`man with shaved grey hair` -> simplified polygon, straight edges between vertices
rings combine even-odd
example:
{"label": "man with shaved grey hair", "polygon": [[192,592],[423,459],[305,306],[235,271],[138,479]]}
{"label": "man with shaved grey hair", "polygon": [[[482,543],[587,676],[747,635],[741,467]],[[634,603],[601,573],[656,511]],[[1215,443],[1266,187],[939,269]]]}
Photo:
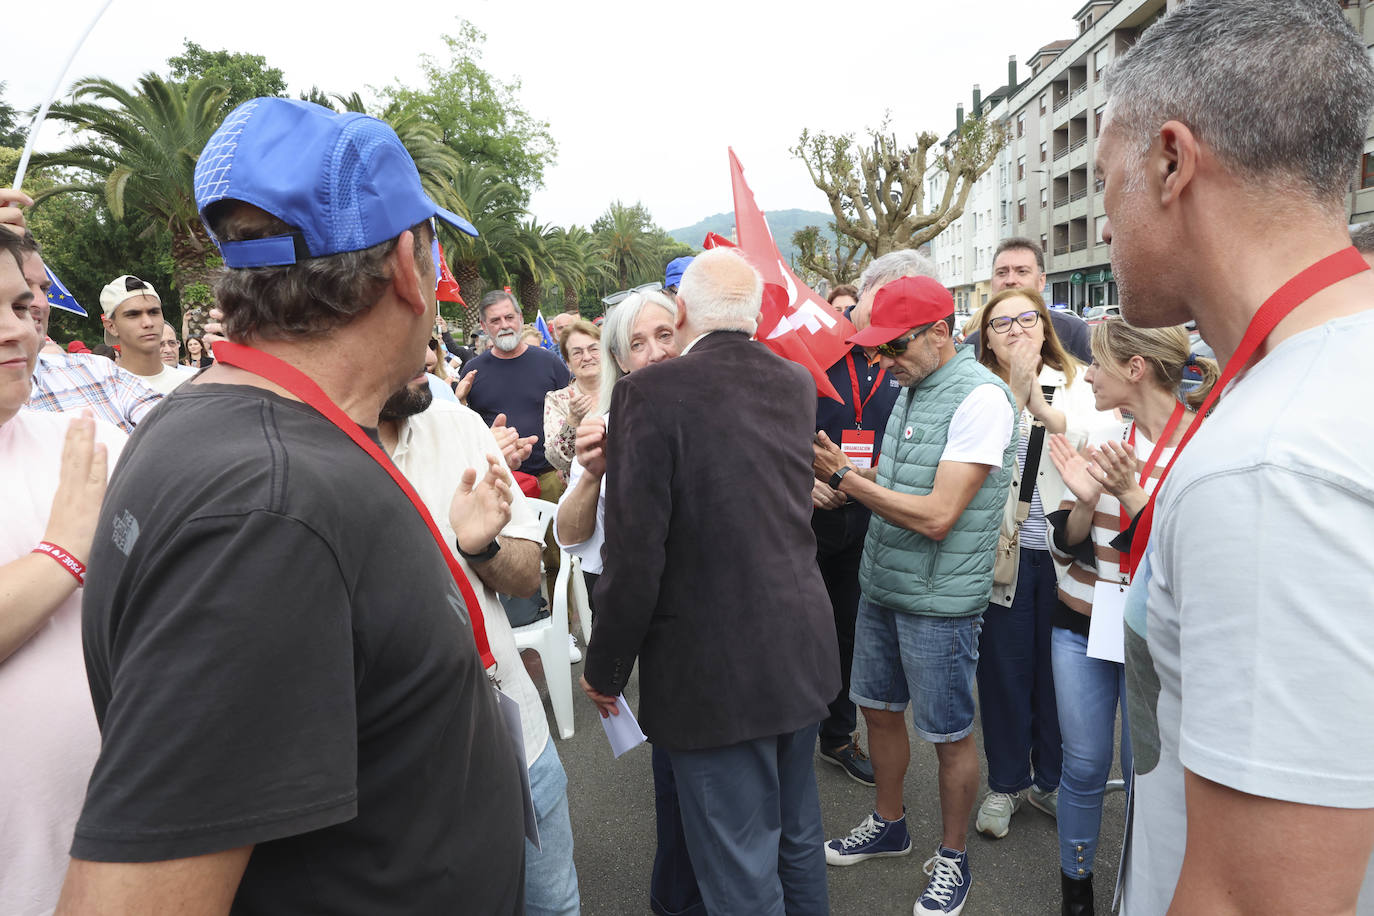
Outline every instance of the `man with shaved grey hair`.
{"label": "man with shaved grey hair", "polygon": [[1364,43],[1331,0],[1191,0],[1151,27],[1109,73],[1110,99],[1097,148],[1113,263],[1125,318],[1137,326],[1162,327],[1193,321],[1225,367],[1215,410],[1181,437],[1178,459],[1135,522],[1130,554],[1137,566],[1125,608],[1125,658],[1136,789],[1125,866],[1125,916],[1295,912],[1374,915],[1374,704],[1374,486],[1374,426],[1367,421],[1367,393],[1374,382],[1374,274],[1351,243],[1344,206],[1374,108],[1374,75]]}

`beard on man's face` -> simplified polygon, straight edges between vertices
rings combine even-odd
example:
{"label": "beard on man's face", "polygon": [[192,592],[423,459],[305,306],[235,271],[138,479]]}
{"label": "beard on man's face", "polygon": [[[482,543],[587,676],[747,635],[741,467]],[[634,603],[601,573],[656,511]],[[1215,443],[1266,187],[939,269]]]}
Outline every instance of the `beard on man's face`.
{"label": "beard on man's face", "polygon": [[433,394],[426,379],[417,381],[409,383],[391,395],[382,407],[379,414],[379,420],[395,422],[422,413],[430,406],[433,400]]}

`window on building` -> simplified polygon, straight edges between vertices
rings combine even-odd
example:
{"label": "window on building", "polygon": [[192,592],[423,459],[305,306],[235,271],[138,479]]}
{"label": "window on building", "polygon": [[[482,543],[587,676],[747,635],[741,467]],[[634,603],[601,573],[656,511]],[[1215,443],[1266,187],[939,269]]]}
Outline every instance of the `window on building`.
{"label": "window on building", "polygon": [[1106,216],[1098,216],[1095,220],[1094,235],[1095,243],[1101,243],[1104,241],[1103,232],[1106,222]]}
{"label": "window on building", "polygon": [[1018,158],[1017,163],[1017,181],[1024,181],[1026,172],[1025,165],[1025,157],[1023,156]]}
{"label": "window on building", "polygon": [[1006,225],[1008,223],[1009,213],[1009,205],[1007,201],[1002,201],[1000,205],[1001,209],[1001,221],[1002,225]]}
{"label": "window on building", "polygon": [[1016,129],[1016,135],[1018,139],[1024,137],[1025,129],[1025,117],[1024,112],[1017,114]]}
{"label": "window on building", "polygon": [[1101,81],[1103,72],[1106,62],[1106,50],[1100,50],[1094,53],[1094,82]]}
{"label": "window on building", "polygon": [[1048,155],[1048,146],[1047,141],[1042,141],[1040,144],[1040,162],[1043,163],[1047,161]]}
{"label": "window on building", "polygon": [[1027,218],[1027,203],[1025,199],[1020,199],[1018,206],[1018,222],[1025,222]]}
{"label": "window on building", "polygon": [[1042,116],[1046,114],[1048,109],[1048,94],[1046,93],[1041,96],[1039,100],[1039,114]]}
{"label": "window on building", "polygon": [[1105,105],[1096,109],[1094,115],[1094,137],[1100,137],[1103,114],[1106,106]]}
{"label": "window on building", "polygon": [[1048,235],[1042,233],[1040,236],[1040,246],[1043,252],[1044,251],[1048,250]]}
{"label": "window on building", "polygon": [[1048,208],[1048,189],[1042,187],[1040,193],[1040,205],[1042,209]]}
{"label": "window on building", "polygon": [[1374,187],[1374,154],[1368,153],[1363,154],[1362,163],[1362,173],[1361,188],[1366,189]]}

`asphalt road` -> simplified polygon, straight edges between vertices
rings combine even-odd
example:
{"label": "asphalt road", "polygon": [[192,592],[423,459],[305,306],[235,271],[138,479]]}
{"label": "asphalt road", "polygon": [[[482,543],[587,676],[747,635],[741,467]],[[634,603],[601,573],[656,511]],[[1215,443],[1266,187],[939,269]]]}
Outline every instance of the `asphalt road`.
{"label": "asphalt road", "polygon": [[[583,911],[588,916],[639,916],[650,913],[647,896],[655,839],[650,750],[646,744],[614,760],[592,704],[577,690],[575,700],[576,735],[566,741],[554,737],[569,780],[568,790]],[[837,915],[907,916],[926,883],[921,864],[933,853],[940,837],[935,753],[931,746],[913,738],[911,763],[906,780],[905,797],[914,847],[911,856],[876,860],[844,868],[827,868],[832,912]],[[1054,820],[1025,804],[1013,818],[1010,836],[993,842],[975,833],[970,822],[970,859],[973,881],[964,915],[989,914],[1057,914],[1059,910],[1058,848]],[[840,769],[818,760],[816,767],[823,818],[828,838],[846,835],[873,807],[873,790],[852,781]],[[1107,795],[1095,883],[1097,912],[1109,912],[1124,825],[1124,793]],[[637,679],[625,692],[632,709],[638,706]],[[553,713],[545,697],[551,730],[557,735]],[[582,666],[573,666],[574,679]]]}

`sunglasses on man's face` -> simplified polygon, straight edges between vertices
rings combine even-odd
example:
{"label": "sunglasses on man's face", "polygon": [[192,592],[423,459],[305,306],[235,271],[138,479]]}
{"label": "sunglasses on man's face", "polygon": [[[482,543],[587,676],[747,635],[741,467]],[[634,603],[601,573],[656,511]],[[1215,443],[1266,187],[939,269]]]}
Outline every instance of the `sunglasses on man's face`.
{"label": "sunglasses on man's face", "polygon": [[910,344],[929,330],[930,325],[920,330],[872,348],[878,354],[893,359],[901,357],[905,352]]}

